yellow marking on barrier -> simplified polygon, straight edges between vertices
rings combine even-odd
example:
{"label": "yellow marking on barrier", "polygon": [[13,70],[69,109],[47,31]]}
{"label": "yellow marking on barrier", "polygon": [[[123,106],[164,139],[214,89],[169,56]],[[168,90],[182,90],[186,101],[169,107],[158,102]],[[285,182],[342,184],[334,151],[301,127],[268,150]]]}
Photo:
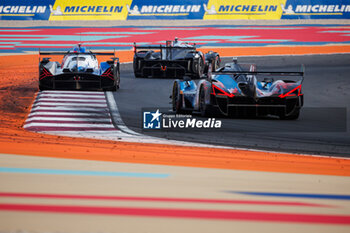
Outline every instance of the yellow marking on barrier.
{"label": "yellow marking on barrier", "polygon": [[132,0],[120,0],[116,1],[102,0],[97,1],[91,0],[81,1],[83,0],[72,0],[68,1],[62,0],[57,0],[51,10],[51,13],[49,19],[50,21],[61,20],[65,21],[66,20],[126,20],[128,13],[126,5],[131,6]]}

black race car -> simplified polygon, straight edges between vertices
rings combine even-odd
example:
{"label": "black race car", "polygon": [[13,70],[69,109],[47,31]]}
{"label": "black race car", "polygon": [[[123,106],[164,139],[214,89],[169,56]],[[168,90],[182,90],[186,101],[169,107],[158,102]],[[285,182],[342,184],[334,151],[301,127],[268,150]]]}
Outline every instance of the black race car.
{"label": "black race car", "polygon": [[[77,90],[95,90],[116,91],[120,84],[120,70],[119,59],[115,57],[115,53],[107,53],[105,52],[99,53],[88,51],[87,52],[85,47],[79,45],[67,52],[39,52],[39,56],[46,55],[64,55],[62,63],[50,61],[50,57],[44,57],[39,63],[39,89],[42,90],[72,89]],[[109,55],[113,56],[109,61],[99,63],[95,55]]]}
{"label": "black race car", "polygon": [[134,56],[133,65],[134,73],[136,78],[147,77],[158,77],[177,78],[181,78],[184,76],[188,76],[192,78],[201,78],[207,73],[209,64],[211,64],[213,69],[214,70],[220,66],[221,59],[218,53],[211,51],[205,54],[196,50],[196,45],[178,41],[176,37],[174,41],[166,41],[166,45],[152,46],[138,46],[134,42]]}

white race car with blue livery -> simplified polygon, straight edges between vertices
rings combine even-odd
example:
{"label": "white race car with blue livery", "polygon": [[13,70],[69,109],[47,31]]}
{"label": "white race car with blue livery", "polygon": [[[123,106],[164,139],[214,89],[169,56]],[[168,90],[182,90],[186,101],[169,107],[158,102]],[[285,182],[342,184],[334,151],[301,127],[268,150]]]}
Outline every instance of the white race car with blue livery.
{"label": "white race car with blue livery", "polygon": [[[83,47],[79,44],[71,50],[67,52],[39,52],[39,56],[46,55],[64,55],[63,59],[61,63],[52,61],[50,61],[50,57],[43,57],[39,63],[39,89],[42,90],[87,90],[93,90],[116,91],[120,85],[120,68],[119,59],[115,57],[115,52],[97,52],[87,51],[85,47]],[[96,55],[107,56],[113,56],[108,60],[99,64]]]}

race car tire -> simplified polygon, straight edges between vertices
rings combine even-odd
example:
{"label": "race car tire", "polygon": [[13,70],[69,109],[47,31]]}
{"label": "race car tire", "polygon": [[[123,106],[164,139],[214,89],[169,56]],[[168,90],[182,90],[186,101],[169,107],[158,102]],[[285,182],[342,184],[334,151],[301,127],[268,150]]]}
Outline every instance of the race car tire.
{"label": "race car tire", "polygon": [[142,66],[142,62],[138,59],[137,60],[134,56],[133,65],[134,74],[135,78],[142,78],[144,77],[141,72],[142,71],[138,70],[137,63],[140,62],[140,67]]}
{"label": "race car tire", "polygon": [[177,113],[182,113],[182,108],[181,110],[182,104],[182,97],[180,93],[180,84],[179,80],[175,80],[173,85],[172,96],[172,109]]}
{"label": "race car tire", "polygon": [[220,67],[221,59],[220,61],[220,56],[218,55],[214,57],[216,58],[214,59],[213,60],[212,71],[214,72]]}
{"label": "race car tire", "polygon": [[120,73],[119,68],[116,72],[116,89],[119,89],[120,87]]}
{"label": "race car tire", "polygon": [[197,79],[201,78],[204,72],[204,64],[202,56],[201,56],[197,59],[199,60],[195,63],[194,64],[193,70],[194,72],[193,78],[197,78]]}
{"label": "race car tire", "polygon": [[133,69],[135,78],[139,78],[140,76],[138,72],[137,71],[137,60],[134,56],[133,63]]}
{"label": "race car tire", "polygon": [[[279,114],[279,118],[282,120],[294,120],[298,119],[298,118],[300,114],[301,99],[298,99],[295,104],[292,110],[287,114],[284,112],[282,112]],[[289,107],[291,107],[290,105]]]}
{"label": "race car tire", "polygon": [[205,102],[205,91],[203,86],[202,85],[200,89],[199,100],[199,109],[201,116],[211,116],[212,114],[211,110],[210,112],[209,104],[208,106]]}

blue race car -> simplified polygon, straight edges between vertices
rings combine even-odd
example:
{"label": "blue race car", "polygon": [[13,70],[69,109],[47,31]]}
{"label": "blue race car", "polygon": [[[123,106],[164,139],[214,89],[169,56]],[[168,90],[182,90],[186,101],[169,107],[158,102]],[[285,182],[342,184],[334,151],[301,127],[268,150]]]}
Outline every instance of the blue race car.
{"label": "blue race car", "polygon": [[219,114],[232,117],[253,117],[271,115],[279,116],[280,119],[298,119],[300,110],[303,105],[302,83],[304,78],[304,72],[284,72],[256,71],[255,65],[239,64],[236,59],[231,63],[229,63],[213,72],[208,72],[207,78],[199,81],[197,84],[188,78],[181,80],[175,80],[173,84],[172,97],[172,105],[173,109],[176,113],[193,112],[193,111],[200,112],[202,116],[210,116],[214,114]]}
{"label": "blue race car", "polygon": [[[115,91],[119,88],[120,82],[120,70],[119,59],[115,57],[115,52],[96,52],[88,51],[79,44],[71,50],[67,52],[39,52],[39,56],[46,55],[64,55],[62,63],[51,61],[49,57],[44,57],[39,63],[39,90],[59,90],[63,89],[86,90],[94,90]],[[113,56],[111,59],[104,62],[99,63],[97,59],[96,55]]]}

